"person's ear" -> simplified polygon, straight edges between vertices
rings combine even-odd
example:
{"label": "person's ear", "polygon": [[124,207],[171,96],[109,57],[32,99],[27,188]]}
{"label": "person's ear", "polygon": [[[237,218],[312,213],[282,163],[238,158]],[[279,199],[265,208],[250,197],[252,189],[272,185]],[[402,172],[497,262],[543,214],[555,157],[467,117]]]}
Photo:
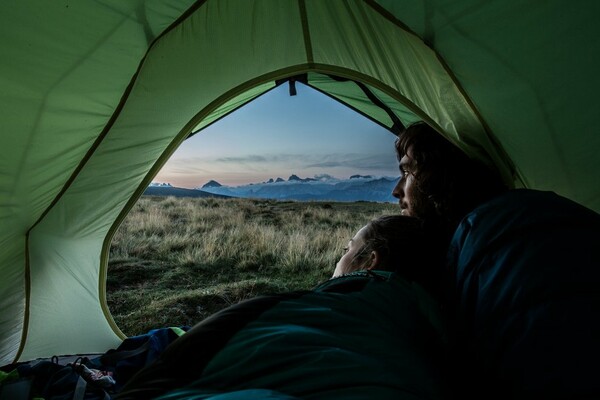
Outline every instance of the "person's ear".
{"label": "person's ear", "polygon": [[381,262],[381,258],[379,252],[372,250],[370,254],[368,262],[367,270],[377,269],[377,267],[379,267]]}

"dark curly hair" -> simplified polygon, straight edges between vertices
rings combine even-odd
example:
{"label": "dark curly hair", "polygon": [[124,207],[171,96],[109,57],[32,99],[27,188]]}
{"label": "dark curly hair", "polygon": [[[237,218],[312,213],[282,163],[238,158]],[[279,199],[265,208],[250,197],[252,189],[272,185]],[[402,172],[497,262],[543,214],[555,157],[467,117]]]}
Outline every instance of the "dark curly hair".
{"label": "dark curly hair", "polygon": [[427,203],[428,215],[418,216],[430,220],[436,220],[446,226],[452,231],[466,214],[480,204],[493,197],[507,190],[498,173],[480,162],[472,159],[424,122],[419,122],[408,126],[395,142],[398,161],[410,150],[411,155],[415,163],[415,187],[420,195],[420,203]]}

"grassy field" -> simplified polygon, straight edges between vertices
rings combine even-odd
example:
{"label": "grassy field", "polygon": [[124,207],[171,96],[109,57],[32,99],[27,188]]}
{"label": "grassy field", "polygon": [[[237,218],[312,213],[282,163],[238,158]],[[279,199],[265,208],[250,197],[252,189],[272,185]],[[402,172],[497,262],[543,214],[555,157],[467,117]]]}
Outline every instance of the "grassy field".
{"label": "grassy field", "polygon": [[169,326],[193,325],[216,311],[245,299],[259,295],[292,290],[309,289],[331,276],[335,265],[348,241],[361,226],[378,215],[398,213],[397,205],[362,202],[351,203],[295,202],[281,202],[269,200],[156,197],[143,196],[134,207],[113,238],[110,253],[107,286],[108,305],[118,326],[129,336],[144,333],[153,328]]}

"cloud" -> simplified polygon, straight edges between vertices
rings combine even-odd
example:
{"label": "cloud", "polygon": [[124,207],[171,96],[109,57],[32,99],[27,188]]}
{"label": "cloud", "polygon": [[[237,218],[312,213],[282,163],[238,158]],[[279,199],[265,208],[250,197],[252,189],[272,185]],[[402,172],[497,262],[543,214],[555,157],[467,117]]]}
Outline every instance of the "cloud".
{"label": "cloud", "polygon": [[331,153],[327,154],[268,154],[264,155],[252,154],[237,156],[215,157],[188,157],[169,160],[169,170],[180,172],[187,171],[202,173],[211,172],[212,168],[215,164],[224,165],[243,165],[246,167],[252,165],[257,167],[274,165],[278,164],[293,165],[302,168],[326,168],[341,167],[363,169],[383,169],[396,168],[397,160],[394,153],[383,153],[367,155],[359,153]]}
{"label": "cloud", "polygon": [[394,154],[375,154],[368,156],[353,154],[346,154],[344,155],[330,155],[327,157],[323,157],[324,161],[314,163],[304,166],[307,168],[331,168],[340,167],[364,170],[383,170],[393,168],[395,168],[397,161]]}
{"label": "cloud", "polygon": [[333,168],[338,167],[353,168],[365,170],[370,169],[386,169],[395,168],[397,163],[395,154],[374,154],[366,156],[358,153],[332,153],[328,154],[286,154],[256,155],[252,154],[244,156],[228,157],[224,157],[216,158],[213,162],[228,164],[252,164],[259,165],[264,164],[273,165],[283,163],[287,165],[293,165],[302,168]]}
{"label": "cloud", "polygon": [[165,170],[172,174],[191,175],[201,174],[205,173],[209,173],[213,172],[207,169],[196,166],[191,165],[187,166],[181,166],[166,168]]}
{"label": "cloud", "polygon": [[316,174],[315,176],[314,174],[314,179],[321,180],[331,180],[335,179],[335,177],[329,174]]}
{"label": "cloud", "polygon": [[229,157],[224,157],[218,158],[214,160],[215,162],[228,163],[258,163],[271,162],[273,161],[272,157],[267,157],[259,155],[245,155],[247,156]]}
{"label": "cloud", "polygon": [[263,155],[249,154],[249,155],[230,157],[220,157],[212,160],[215,162],[224,163],[265,163],[269,164],[273,163],[292,162],[305,162],[312,159],[312,163],[316,159],[314,155],[292,154],[271,154]]}

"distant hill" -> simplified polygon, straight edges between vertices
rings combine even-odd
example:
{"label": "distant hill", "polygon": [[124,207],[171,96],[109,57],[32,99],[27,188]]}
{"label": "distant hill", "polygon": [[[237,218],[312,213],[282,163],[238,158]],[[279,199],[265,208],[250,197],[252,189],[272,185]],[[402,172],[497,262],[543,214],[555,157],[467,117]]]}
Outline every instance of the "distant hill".
{"label": "distant hill", "polygon": [[[293,174],[288,178],[288,182],[312,182],[317,181],[316,179],[312,178],[301,178],[294,174]],[[273,182],[268,182],[271,183]]]}
{"label": "distant hill", "polygon": [[218,182],[214,180],[210,180],[210,181],[203,185],[202,188],[202,189],[206,188],[221,187],[222,185]]}
{"label": "distant hill", "polygon": [[169,186],[150,186],[144,191],[143,195],[156,196],[164,196],[187,197],[204,197],[223,198],[227,198],[232,196],[217,194],[195,189],[190,189],[180,188]]}

